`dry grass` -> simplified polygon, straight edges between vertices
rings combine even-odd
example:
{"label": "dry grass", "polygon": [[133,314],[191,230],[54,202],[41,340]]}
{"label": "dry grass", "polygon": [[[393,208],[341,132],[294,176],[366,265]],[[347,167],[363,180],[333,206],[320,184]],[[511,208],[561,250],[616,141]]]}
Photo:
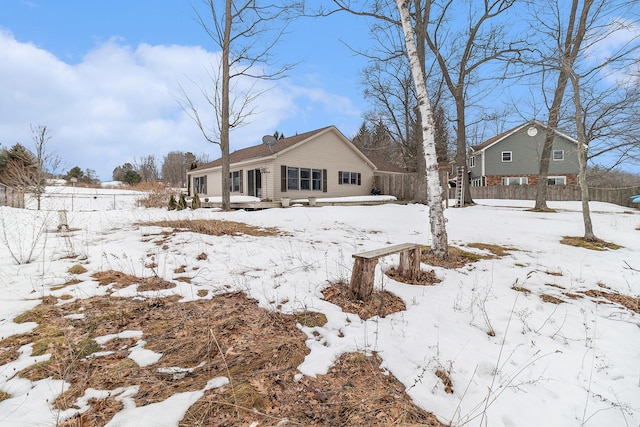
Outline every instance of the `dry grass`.
{"label": "dry grass", "polygon": [[479,243],[471,243],[466,246],[477,249],[490,252],[496,257],[501,258],[510,255],[512,251],[517,251],[517,248],[501,246],[502,245]]}
{"label": "dry grass", "polygon": [[608,249],[612,250],[616,250],[622,247],[613,243],[598,239],[586,239],[583,237],[567,236],[563,236],[560,242],[562,244],[598,251],[602,251]]}
{"label": "dry grass", "polygon": [[155,226],[173,229],[173,233],[182,232],[191,232],[216,236],[229,235],[236,236],[240,235],[263,236],[280,236],[285,234],[277,228],[271,227],[259,227],[233,221],[196,219],[198,220],[167,220],[138,223],[138,225],[147,226]]}
{"label": "dry grass", "polygon": [[7,399],[11,397],[11,395],[5,392],[1,391],[0,392],[0,402]]}
{"label": "dry grass", "polygon": [[447,372],[442,369],[436,369],[435,374],[442,382],[445,388],[445,392],[449,394],[453,394],[453,386],[450,377]]}
{"label": "dry grass", "polygon": [[353,298],[349,283],[338,282],[323,290],[322,292],[325,300],[330,302],[342,308],[344,312],[359,314],[361,319],[368,319],[375,316],[385,317],[390,314],[405,310],[406,306],[400,298],[386,291],[374,290],[370,300],[366,302]]}
{"label": "dry grass", "polygon": [[516,291],[521,292],[528,295],[529,294],[532,292],[528,289],[520,286],[512,286],[511,289]]}
{"label": "dry grass", "polygon": [[97,272],[91,276],[101,285],[111,285],[115,288],[122,288],[136,284],[137,284],[137,291],[148,291],[168,289],[176,287],[175,284],[155,276],[146,278],[140,278],[117,271],[112,270],[108,270],[103,272]]}
{"label": "dry grass", "polygon": [[76,275],[85,273],[87,270],[85,267],[80,264],[76,264],[72,266],[67,270],[70,274],[72,274]]}
{"label": "dry grass", "polygon": [[176,192],[170,188],[166,188],[163,183],[139,183],[132,188],[137,191],[147,192],[147,196],[139,201],[140,205],[147,208],[157,208],[168,207],[169,200],[170,196]]}
{"label": "dry grass", "polygon": [[[344,354],[325,376],[297,378],[297,368],[309,351],[305,343],[307,336],[295,326],[299,323],[311,327],[322,326],[327,320],[321,313],[307,312],[289,316],[264,310],[242,293],[232,293],[204,300],[181,303],[178,296],[143,300],[102,296],[57,305],[54,297],[16,318],[15,322],[37,322],[38,326],[30,333],[10,337],[0,342],[0,363],[17,359],[20,346],[33,342],[34,354],[51,354],[51,360],[29,367],[17,375],[33,380],[51,377],[69,382],[69,388],[52,403],[55,408],[71,409],[88,388],[107,390],[136,385],[140,389],[134,397],[137,407],[159,402],[178,392],[202,390],[210,379],[221,376],[230,378],[232,383],[208,392],[190,408],[180,426],[245,426],[257,421],[262,426],[274,426],[286,418],[291,425],[387,426],[414,423],[441,427],[433,415],[416,407],[395,378],[380,371],[381,359],[376,355],[368,356],[358,353]],[[92,399],[87,411],[59,424],[65,427],[106,425],[123,406],[113,395],[103,400]],[[151,366],[141,367],[128,357],[130,350],[138,342],[137,338],[115,339],[99,346],[95,338],[125,330],[141,330],[147,349],[162,354],[160,360]],[[143,283],[144,279],[113,271],[95,274],[101,284],[113,283],[121,287]],[[179,375],[161,372],[157,368],[191,368]],[[85,318],[75,320],[65,316],[81,312]],[[113,352],[99,357],[90,357],[99,350]]]}
{"label": "dry grass", "polygon": [[564,303],[564,301],[556,297],[547,294],[544,294],[540,295],[540,297],[543,301],[548,303],[559,304]]}
{"label": "dry grass", "polygon": [[635,297],[616,293],[600,291],[601,290],[589,290],[582,293],[593,298],[597,298],[601,297],[618,304],[628,309],[637,313],[640,313],[640,297]]}

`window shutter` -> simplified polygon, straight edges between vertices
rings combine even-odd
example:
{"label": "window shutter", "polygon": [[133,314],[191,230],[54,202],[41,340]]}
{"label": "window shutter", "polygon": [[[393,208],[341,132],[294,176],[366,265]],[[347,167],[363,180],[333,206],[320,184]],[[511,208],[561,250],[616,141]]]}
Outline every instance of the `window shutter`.
{"label": "window shutter", "polygon": [[287,190],[287,168],[285,165],[281,165],[281,192],[286,192]]}
{"label": "window shutter", "polygon": [[243,193],[243,172],[242,168],[239,172],[239,192],[242,193]]}
{"label": "window shutter", "polygon": [[327,169],[323,169],[322,174],[322,186],[323,192],[327,192]]}
{"label": "window shutter", "polygon": [[359,185],[360,187],[361,183],[361,173],[358,173],[357,176],[357,185]]}
{"label": "window shutter", "polygon": [[338,173],[338,184],[341,185],[342,185],[342,181],[343,173],[344,172],[340,171]]}

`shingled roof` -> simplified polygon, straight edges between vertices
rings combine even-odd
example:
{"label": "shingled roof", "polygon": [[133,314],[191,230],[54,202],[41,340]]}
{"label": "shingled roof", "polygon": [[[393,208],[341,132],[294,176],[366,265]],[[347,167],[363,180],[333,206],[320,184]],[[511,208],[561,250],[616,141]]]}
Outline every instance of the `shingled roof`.
{"label": "shingled roof", "polygon": [[[545,131],[550,129],[548,126],[536,120],[532,120],[512,129],[506,131],[489,139],[478,145],[471,147],[474,152],[481,151],[489,147],[507,137],[520,131],[525,128],[533,126],[539,129],[545,130]],[[553,132],[560,136],[576,143],[576,140],[554,129]]]}
{"label": "shingled roof", "polygon": [[[323,132],[332,126],[328,126],[319,129],[307,132],[290,137],[284,138],[276,141],[275,145],[270,147],[265,144],[260,144],[234,151],[229,156],[229,162],[232,164],[253,159],[264,158],[287,149],[315,135]],[[211,162],[200,165],[194,169],[195,171],[217,167],[222,165],[222,157]]]}

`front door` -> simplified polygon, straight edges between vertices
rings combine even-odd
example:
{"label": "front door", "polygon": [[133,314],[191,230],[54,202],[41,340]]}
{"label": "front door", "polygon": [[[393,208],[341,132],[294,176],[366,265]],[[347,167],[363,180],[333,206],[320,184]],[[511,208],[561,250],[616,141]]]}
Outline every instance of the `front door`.
{"label": "front door", "polygon": [[252,170],[248,170],[248,194],[251,196],[262,198],[262,188],[261,169],[254,169]]}

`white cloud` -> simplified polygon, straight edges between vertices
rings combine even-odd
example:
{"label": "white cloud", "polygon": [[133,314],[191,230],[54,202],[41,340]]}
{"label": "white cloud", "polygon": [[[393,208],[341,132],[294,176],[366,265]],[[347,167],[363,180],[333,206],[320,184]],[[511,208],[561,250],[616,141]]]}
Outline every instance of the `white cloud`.
{"label": "white cloud", "polygon": [[[139,45],[135,49],[118,39],[112,39],[87,53],[78,64],[69,65],[50,53],[31,44],[17,41],[10,33],[0,31],[0,89],[4,95],[0,99],[0,142],[4,147],[19,142],[32,147],[30,125],[46,125],[50,130],[52,139],[48,148],[62,158],[64,171],[74,166],[96,170],[101,179],[108,180],[114,167],[150,154],[157,156],[160,164],[165,153],[175,150],[208,153],[210,158],[219,157],[219,148],[206,143],[194,123],[180,107],[176,99],[180,94],[180,83],[205,114],[208,123],[213,123],[213,117],[194,82],[199,85],[212,82],[207,73],[219,56],[200,47],[175,45],[163,46]],[[313,87],[303,88],[289,85],[282,79],[255,104],[256,115],[250,118],[248,125],[234,131],[231,142],[232,150],[259,143],[262,135],[279,129],[287,135],[330,124],[340,125],[332,117],[351,120],[357,128],[360,114],[347,98]]]}

